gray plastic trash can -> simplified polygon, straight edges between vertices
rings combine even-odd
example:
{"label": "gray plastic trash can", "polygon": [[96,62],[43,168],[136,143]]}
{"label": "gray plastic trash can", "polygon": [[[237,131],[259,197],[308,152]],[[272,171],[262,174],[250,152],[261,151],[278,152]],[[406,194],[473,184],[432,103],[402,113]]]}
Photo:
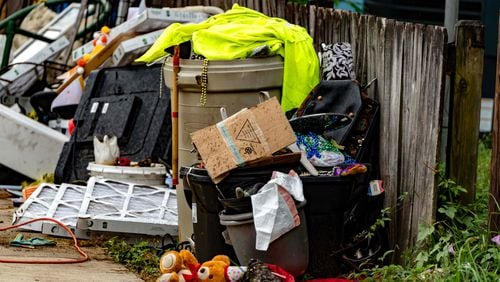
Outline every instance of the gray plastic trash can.
{"label": "gray plastic trash can", "polygon": [[271,243],[267,251],[259,251],[255,249],[256,235],[252,213],[247,213],[232,215],[226,215],[222,212],[219,216],[221,225],[226,226],[234,249],[241,265],[247,265],[250,258],[256,258],[268,263],[278,265],[296,277],[304,274],[307,268],[309,259],[309,248],[306,219],[304,209],[306,201],[297,204],[297,208],[300,218],[301,224],[287,233],[283,235]]}

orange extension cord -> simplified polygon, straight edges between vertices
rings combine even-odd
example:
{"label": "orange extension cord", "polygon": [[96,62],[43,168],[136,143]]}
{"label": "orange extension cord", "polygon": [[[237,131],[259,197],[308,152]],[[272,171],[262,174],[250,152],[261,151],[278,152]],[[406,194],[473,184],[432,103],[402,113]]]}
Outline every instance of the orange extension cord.
{"label": "orange extension cord", "polygon": [[24,225],[34,222],[39,221],[50,221],[55,223],[62,227],[73,239],[75,249],[83,258],[65,258],[46,260],[24,259],[25,260],[13,259],[9,259],[0,257],[0,263],[14,263],[37,264],[66,264],[79,263],[84,262],[90,260],[90,257],[78,246],[78,242],[76,237],[72,231],[63,223],[55,219],[51,218],[36,218],[23,223],[6,227],[0,227],[0,231],[4,231],[17,228]]}

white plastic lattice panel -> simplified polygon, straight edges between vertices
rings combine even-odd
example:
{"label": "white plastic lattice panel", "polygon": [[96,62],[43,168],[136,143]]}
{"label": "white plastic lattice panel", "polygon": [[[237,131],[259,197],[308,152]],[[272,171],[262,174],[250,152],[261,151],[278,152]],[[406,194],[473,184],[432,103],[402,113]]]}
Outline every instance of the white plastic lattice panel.
{"label": "white plastic lattice panel", "polygon": [[[52,184],[42,183],[32,194],[14,213],[13,224],[19,224],[35,218],[47,217],[47,214],[58,192],[59,186]],[[21,229],[36,231],[41,232],[43,222],[39,221],[22,226]]]}
{"label": "white plastic lattice panel", "polygon": [[167,188],[121,182],[113,180],[101,179],[91,177],[88,182],[85,198],[80,211],[79,219],[77,225],[77,229],[88,229],[94,231],[101,231],[155,235],[162,235],[169,234],[176,236],[178,232],[177,199],[175,190]]}
{"label": "white plastic lattice panel", "polygon": [[[51,205],[46,216],[52,218],[59,220],[71,229],[79,239],[88,239],[90,235],[88,231],[76,229],[76,227],[78,216],[80,210],[85,196],[86,186],[73,185],[69,184],[62,184]],[[69,234],[61,227],[54,223],[48,222],[44,222],[42,226],[42,233],[56,236],[69,237]]]}
{"label": "white plastic lattice panel", "polygon": [[[148,8],[135,17],[128,20],[112,28],[110,32],[110,36],[111,40],[121,34],[133,32],[141,33],[150,32],[157,29],[163,29],[173,23],[179,22],[180,23],[189,23],[187,22],[198,23],[207,19],[210,15],[204,12],[191,10],[184,8]],[[89,53],[93,50],[93,46],[92,42],[88,42],[72,51],[72,58],[75,62],[85,54]]]}
{"label": "white plastic lattice panel", "polygon": [[[50,43],[34,39],[29,39],[21,46],[17,49],[13,56],[11,63],[17,63],[28,62],[40,64],[47,60],[53,59],[70,44],[65,35],[74,24],[80,7],[79,3],[72,3],[39,31],[36,33],[42,36],[54,40],[54,42]],[[0,76],[2,80],[0,83],[0,96],[10,95],[21,96],[30,88],[43,73],[43,67],[36,67],[31,64],[20,64],[14,66],[8,71]]]}
{"label": "white plastic lattice panel", "polygon": [[[37,33],[37,34],[53,40],[55,40],[66,34],[75,23],[80,6],[80,3],[72,3],[41,29]],[[49,45],[49,43],[40,40],[32,39],[28,39],[25,43],[16,50],[13,56],[12,63],[27,62],[33,62],[37,60],[36,57],[37,52],[43,49]]]}
{"label": "white plastic lattice panel", "polygon": [[[9,70],[0,76],[0,96],[11,95],[18,96],[22,96],[28,88],[32,86],[37,79],[43,72],[43,68],[34,66],[33,64],[16,64]],[[53,42],[44,46],[35,46],[37,51],[33,53],[29,60],[30,63],[41,64],[45,61],[55,58],[55,57],[70,44],[66,37],[62,36]]]}

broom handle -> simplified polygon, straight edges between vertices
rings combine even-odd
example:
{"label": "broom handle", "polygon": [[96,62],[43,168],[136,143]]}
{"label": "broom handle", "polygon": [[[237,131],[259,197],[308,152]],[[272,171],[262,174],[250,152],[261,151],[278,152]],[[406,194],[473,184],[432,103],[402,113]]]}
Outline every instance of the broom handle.
{"label": "broom handle", "polygon": [[174,50],[173,63],[173,83],[171,99],[172,119],[172,167],[173,173],[172,177],[173,185],[178,185],[178,141],[179,143],[178,136],[178,94],[179,96],[178,87],[178,74],[180,69],[179,62],[179,46],[175,46]]}

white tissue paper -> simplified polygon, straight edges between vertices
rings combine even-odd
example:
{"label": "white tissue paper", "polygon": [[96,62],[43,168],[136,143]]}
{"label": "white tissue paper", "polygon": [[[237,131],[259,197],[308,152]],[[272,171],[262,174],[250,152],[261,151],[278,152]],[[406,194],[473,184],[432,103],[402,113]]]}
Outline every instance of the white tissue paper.
{"label": "white tissue paper", "polygon": [[256,233],[256,250],[265,251],[269,248],[270,243],[277,239],[300,224],[300,220],[293,198],[300,202],[304,201],[302,181],[298,175],[292,170],[287,174],[275,171],[271,180],[260,189],[258,193],[251,196],[253,211],[254,222]]}

